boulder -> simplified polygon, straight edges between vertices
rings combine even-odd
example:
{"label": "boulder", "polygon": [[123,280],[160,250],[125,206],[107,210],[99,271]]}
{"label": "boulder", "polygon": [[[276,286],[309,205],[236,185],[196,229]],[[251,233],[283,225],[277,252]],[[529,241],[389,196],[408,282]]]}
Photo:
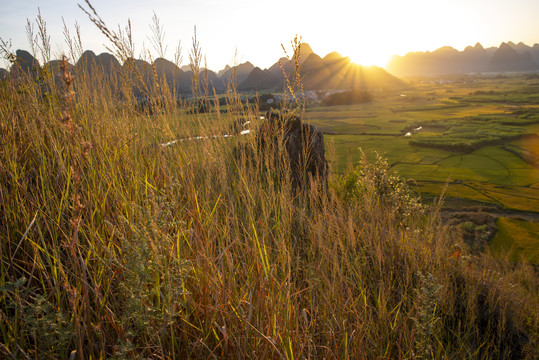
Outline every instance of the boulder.
{"label": "boulder", "polygon": [[[318,178],[322,184],[327,185],[328,165],[325,156],[324,138],[322,134],[315,126],[303,123],[299,117],[293,114],[287,112],[279,113],[269,111],[266,115],[264,120],[257,134],[257,145],[260,152],[278,150],[283,144],[290,163],[290,174],[294,190],[298,187],[305,188],[309,183],[310,178]],[[273,146],[269,145],[268,141],[273,143]],[[279,156],[275,156],[274,159],[279,159]]]}

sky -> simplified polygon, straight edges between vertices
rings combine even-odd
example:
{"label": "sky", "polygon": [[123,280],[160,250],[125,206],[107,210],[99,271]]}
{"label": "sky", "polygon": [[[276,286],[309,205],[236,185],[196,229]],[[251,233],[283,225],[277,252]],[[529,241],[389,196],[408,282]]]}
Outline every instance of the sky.
{"label": "sky", "polygon": [[[273,0],[269,1],[237,0],[92,0],[91,4],[110,29],[125,28],[130,19],[135,46],[135,54],[140,57],[150,54],[154,59],[159,55],[152,45],[151,20],[155,14],[164,30],[165,58],[172,60],[177,46],[181,44],[183,60],[182,65],[187,65],[195,27],[202,52],[210,69],[217,71],[225,66],[249,61],[263,69],[269,67],[285,54],[281,45],[290,53],[292,41],[296,34],[320,56],[336,51],[359,64],[385,66],[393,55],[403,55],[412,51],[432,51],[443,46],[451,46],[459,50],[479,42],[485,47],[497,46],[502,42],[523,42],[530,46],[539,42],[539,0],[358,0],[354,1],[334,0]],[[80,27],[82,43],[85,50],[92,50],[98,54],[112,46],[77,4],[89,9],[83,0],[3,0],[0,15],[0,39],[12,42],[12,50],[21,49],[30,50],[26,28],[29,19],[37,33],[36,17],[39,9],[51,41],[53,57],[57,58],[68,49],[64,41],[62,17],[73,36],[76,22]]]}

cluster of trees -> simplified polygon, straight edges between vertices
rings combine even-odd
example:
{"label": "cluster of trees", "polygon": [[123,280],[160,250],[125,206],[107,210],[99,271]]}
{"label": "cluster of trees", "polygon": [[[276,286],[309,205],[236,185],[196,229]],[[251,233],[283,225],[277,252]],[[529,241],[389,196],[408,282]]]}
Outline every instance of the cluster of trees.
{"label": "cluster of trees", "polygon": [[367,90],[359,90],[355,89],[347,91],[335,93],[329,95],[322,100],[322,103],[327,106],[346,105],[371,102],[373,100],[373,96],[371,92]]}

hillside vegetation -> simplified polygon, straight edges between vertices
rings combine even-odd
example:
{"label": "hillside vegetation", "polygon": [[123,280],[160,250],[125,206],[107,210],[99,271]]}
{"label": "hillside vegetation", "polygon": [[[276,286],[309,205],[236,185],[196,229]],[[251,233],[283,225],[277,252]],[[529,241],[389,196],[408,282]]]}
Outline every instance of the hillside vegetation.
{"label": "hillside vegetation", "polygon": [[[0,248],[0,352],[4,358],[78,359],[295,358],[387,359],[404,358],[489,359],[536,358],[539,343],[538,276],[533,266],[497,261],[487,255],[471,256],[459,235],[441,224],[437,206],[425,207],[398,176],[389,173],[387,163],[380,158],[331,177],[327,187],[315,179],[304,179],[310,186],[293,190],[288,171],[289,165],[281,146],[261,154],[254,136],[220,137],[239,119],[251,121],[251,131],[256,132],[260,116],[255,106],[246,108],[233,91],[228,93],[226,113],[219,113],[218,101],[204,100],[207,111],[201,115],[197,102],[178,102],[164,82],[149,89],[135,67],[119,69],[119,95],[104,85],[102,69],[73,73],[64,62],[57,77],[45,67],[37,69],[37,78],[23,71],[2,81],[0,87]],[[139,108],[133,89],[135,84],[152,105],[152,111]],[[192,60],[200,66],[195,44]]]}

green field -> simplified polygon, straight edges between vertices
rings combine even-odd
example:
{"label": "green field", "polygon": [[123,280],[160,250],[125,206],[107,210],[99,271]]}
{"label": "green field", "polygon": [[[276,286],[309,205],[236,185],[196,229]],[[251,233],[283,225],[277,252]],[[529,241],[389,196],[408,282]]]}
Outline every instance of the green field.
{"label": "green field", "polygon": [[[373,102],[365,104],[329,107],[314,107],[307,110],[307,119],[324,132],[334,172],[342,172],[349,164],[359,164],[363,153],[372,159],[375,152],[385,156],[393,168],[406,179],[413,179],[419,192],[430,195],[438,195],[444,184],[448,182],[447,195],[497,204],[509,209],[537,212],[539,208],[539,170],[536,162],[539,158],[539,99],[533,89],[537,88],[537,80],[517,76],[502,78],[472,76],[445,79],[439,82],[422,79],[410,79],[410,89],[399,93],[377,93]],[[459,144],[465,144],[463,149],[458,148]]]}
{"label": "green field", "polygon": [[501,217],[497,220],[498,232],[496,236],[492,241],[490,248],[493,253],[499,256],[505,256],[514,261],[519,261],[523,258],[531,263],[539,265],[539,224]]}
{"label": "green field", "polygon": [[[373,102],[365,104],[329,107],[315,107],[307,109],[307,119],[325,133],[330,162],[334,171],[338,173],[343,172],[349,165],[358,165],[364,153],[371,160],[377,152],[387,158],[392,168],[408,181],[426,200],[438,195],[445,189],[445,196],[452,200],[451,204],[473,204],[498,208],[502,211],[516,210],[531,213],[539,213],[539,97],[537,93],[538,81],[517,75],[510,77],[469,76],[432,81],[432,79],[408,79],[411,85],[407,90],[397,93],[376,93]],[[524,233],[525,223],[512,223],[513,227],[521,227],[521,231],[516,231],[515,239]]]}

